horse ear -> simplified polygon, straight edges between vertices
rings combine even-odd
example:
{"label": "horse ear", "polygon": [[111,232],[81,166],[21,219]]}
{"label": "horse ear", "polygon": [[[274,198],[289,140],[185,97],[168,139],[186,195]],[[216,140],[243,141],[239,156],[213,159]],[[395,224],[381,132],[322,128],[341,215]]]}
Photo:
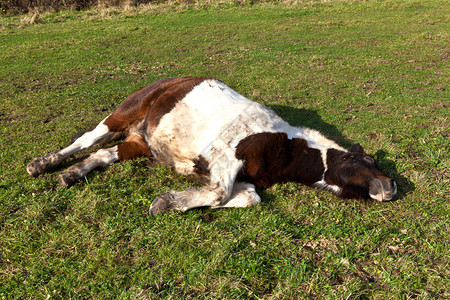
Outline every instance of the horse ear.
{"label": "horse ear", "polygon": [[359,153],[364,154],[364,150],[362,146],[358,143],[357,143],[353,145],[349,151],[355,153]]}

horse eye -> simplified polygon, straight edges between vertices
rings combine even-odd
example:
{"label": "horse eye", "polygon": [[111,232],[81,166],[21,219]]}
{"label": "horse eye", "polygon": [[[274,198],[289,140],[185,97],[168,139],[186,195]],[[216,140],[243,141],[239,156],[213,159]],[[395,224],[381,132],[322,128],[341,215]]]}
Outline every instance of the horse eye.
{"label": "horse eye", "polygon": [[370,156],[364,156],[364,160],[369,163],[372,164],[376,163],[375,162],[374,159]]}

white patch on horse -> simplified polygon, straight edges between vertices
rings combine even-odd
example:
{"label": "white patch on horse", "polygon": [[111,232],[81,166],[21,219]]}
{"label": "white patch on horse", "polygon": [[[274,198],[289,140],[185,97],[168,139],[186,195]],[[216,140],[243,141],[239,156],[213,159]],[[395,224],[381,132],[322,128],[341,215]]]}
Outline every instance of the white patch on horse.
{"label": "white patch on horse", "polygon": [[103,139],[113,134],[114,133],[109,130],[108,126],[104,125],[105,118],[99,123],[95,129],[84,134],[74,142],[74,143],[58,152],[61,155],[65,158],[79,151],[90,147],[94,145]]}
{"label": "white patch on horse", "polygon": [[315,186],[321,189],[327,190],[332,192],[337,195],[341,195],[340,194],[342,191],[343,190],[339,187],[335,185],[331,185],[327,184],[325,180],[323,179],[313,184]]}

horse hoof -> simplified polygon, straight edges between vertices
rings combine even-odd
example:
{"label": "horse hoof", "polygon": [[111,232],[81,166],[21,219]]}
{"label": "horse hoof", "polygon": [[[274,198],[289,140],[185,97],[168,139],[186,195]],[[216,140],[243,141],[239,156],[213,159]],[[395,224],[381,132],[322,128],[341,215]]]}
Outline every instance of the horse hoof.
{"label": "horse hoof", "polygon": [[59,182],[67,188],[71,187],[72,186],[80,180],[80,177],[74,172],[62,172],[64,173],[60,173],[58,177]]}
{"label": "horse hoof", "polygon": [[41,174],[49,171],[56,167],[60,161],[60,157],[58,154],[54,153],[49,153],[41,157],[35,158],[32,162],[28,164],[26,168],[28,173],[32,176],[35,177]]}
{"label": "horse hoof", "polygon": [[175,208],[175,203],[173,195],[170,193],[166,193],[155,198],[155,200],[153,201],[149,210],[150,215],[153,216],[157,214],[160,214],[165,213]]}

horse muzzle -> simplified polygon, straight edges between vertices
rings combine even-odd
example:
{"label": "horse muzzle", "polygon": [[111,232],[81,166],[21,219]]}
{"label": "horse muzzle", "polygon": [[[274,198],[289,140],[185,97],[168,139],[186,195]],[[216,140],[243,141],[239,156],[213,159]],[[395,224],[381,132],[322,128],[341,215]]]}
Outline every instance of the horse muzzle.
{"label": "horse muzzle", "polygon": [[397,192],[397,186],[396,182],[392,179],[383,179],[375,178],[370,182],[369,187],[369,194],[372,199],[382,202],[385,201],[389,201],[393,199]]}

